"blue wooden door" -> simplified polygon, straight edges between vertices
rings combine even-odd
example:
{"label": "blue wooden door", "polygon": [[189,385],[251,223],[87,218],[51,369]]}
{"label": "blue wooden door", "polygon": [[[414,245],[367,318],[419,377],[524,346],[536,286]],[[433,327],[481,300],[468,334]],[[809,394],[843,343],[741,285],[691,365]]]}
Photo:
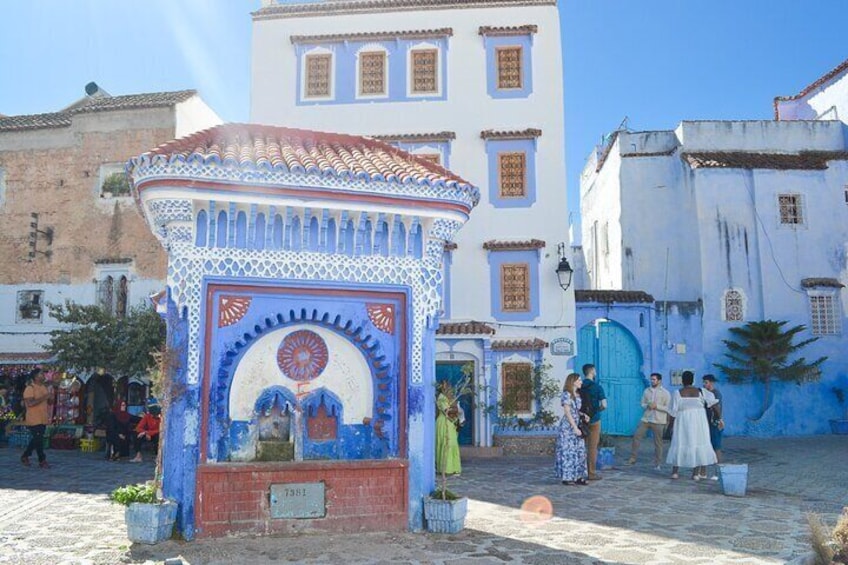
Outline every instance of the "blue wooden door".
{"label": "blue wooden door", "polygon": [[641,395],[646,385],[641,371],[642,361],[641,350],[638,343],[629,331],[615,321],[599,320],[582,328],[578,335],[578,357],[574,368],[579,371],[583,364],[591,363],[596,366],[598,383],[602,385],[606,394],[608,407],[601,415],[602,431],[614,435],[632,435],[637,427],[642,411],[640,404]]}
{"label": "blue wooden door", "polygon": [[[465,414],[465,424],[460,428],[458,436],[458,441],[460,445],[473,445],[473,404],[471,395],[466,395],[461,398],[459,403]],[[436,377],[437,383],[446,380],[452,385],[455,385],[465,377],[461,369],[467,362],[436,362]]]}

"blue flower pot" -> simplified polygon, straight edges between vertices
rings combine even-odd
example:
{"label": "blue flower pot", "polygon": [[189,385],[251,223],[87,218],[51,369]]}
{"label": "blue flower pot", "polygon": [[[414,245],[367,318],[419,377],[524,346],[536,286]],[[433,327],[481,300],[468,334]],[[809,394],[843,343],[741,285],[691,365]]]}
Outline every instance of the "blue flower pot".
{"label": "blue flower pot", "polygon": [[125,512],[125,517],[128,538],[134,543],[155,544],[170,538],[172,533],[176,517],[178,506],[174,501],[167,500],[162,502],[152,503],[133,503],[128,506]]}
{"label": "blue flower pot", "polygon": [[833,419],[829,420],[830,426],[833,434],[840,435],[848,435],[848,419]]}
{"label": "blue flower pot", "polygon": [[598,470],[609,469],[613,468],[615,464],[614,458],[615,454],[615,447],[600,447],[598,450],[598,454],[596,462],[596,467]]}
{"label": "blue flower pot", "polygon": [[427,497],[424,502],[424,508],[427,530],[428,532],[437,533],[448,533],[452,534],[460,532],[464,527],[464,523],[467,512],[467,498],[462,498],[455,500],[441,500]]}
{"label": "blue flower pot", "polygon": [[747,485],[748,464],[719,464],[719,471],[721,487],[724,494],[730,496],[745,497]]}

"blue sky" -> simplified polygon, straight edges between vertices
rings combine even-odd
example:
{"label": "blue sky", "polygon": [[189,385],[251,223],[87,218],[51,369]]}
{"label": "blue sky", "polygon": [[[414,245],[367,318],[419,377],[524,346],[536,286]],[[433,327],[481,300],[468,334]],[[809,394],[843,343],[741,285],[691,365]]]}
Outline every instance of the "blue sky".
{"label": "blue sky", "polygon": [[[671,129],[682,119],[771,119],[773,96],[794,94],[848,57],[848,46],[844,40],[848,3],[843,0],[567,0],[560,5],[563,32],[567,160],[570,210],[577,211],[578,175],[591,148],[626,118],[633,130]],[[82,97],[84,84],[93,80],[113,95],[193,88],[227,121],[247,121],[249,114],[251,27],[250,12],[259,7],[259,0],[4,0],[0,9],[0,113],[8,115],[56,111]]]}

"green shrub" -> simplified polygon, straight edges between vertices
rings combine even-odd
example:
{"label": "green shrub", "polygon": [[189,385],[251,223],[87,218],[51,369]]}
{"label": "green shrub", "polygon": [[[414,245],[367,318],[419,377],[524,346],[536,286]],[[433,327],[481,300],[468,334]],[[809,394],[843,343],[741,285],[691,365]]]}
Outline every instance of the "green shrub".
{"label": "green shrub", "polygon": [[461,497],[451,492],[450,490],[440,488],[435,490],[430,493],[430,498],[434,499],[451,501],[460,499]]}
{"label": "green shrub", "polygon": [[132,503],[138,502],[143,503],[152,503],[156,501],[156,496],[155,487],[152,481],[147,483],[131,485],[126,485],[115,489],[110,495],[110,500],[123,505],[128,506]]}

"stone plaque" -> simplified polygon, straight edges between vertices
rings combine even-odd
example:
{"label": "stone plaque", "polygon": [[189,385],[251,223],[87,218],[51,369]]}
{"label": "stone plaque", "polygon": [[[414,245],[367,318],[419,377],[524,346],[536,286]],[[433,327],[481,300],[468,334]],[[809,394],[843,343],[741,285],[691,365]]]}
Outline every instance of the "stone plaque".
{"label": "stone plaque", "polygon": [[270,504],[271,518],[296,518],[307,519],[322,518],[326,515],[325,492],[325,485],[322,481],[317,483],[288,483],[271,485]]}

